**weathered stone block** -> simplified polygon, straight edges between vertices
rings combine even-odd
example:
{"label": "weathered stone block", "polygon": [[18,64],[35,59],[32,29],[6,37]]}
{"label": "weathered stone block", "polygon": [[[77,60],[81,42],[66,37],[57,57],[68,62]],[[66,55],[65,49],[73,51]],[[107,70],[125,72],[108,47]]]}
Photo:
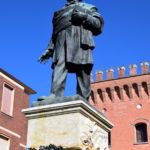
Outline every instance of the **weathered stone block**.
{"label": "weathered stone block", "polygon": [[94,149],[107,150],[108,148],[108,133],[113,126],[103,115],[94,108],[87,103],[83,101],[79,100],[79,101],[68,102],[43,106],[36,107],[23,110],[24,113],[28,119],[28,140],[27,138],[28,144],[27,142],[28,147],[38,148],[41,146],[46,146],[50,144],[53,144],[57,146],[61,146],[66,149]]}

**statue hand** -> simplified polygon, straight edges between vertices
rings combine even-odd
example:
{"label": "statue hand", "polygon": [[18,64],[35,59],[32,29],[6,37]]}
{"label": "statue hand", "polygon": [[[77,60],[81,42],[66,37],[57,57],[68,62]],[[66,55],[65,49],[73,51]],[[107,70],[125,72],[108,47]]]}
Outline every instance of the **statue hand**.
{"label": "statue hand", "polygon": [[39,57],[38,61],[41,63],[45,63],[43,64],[47,63],[48,59],[51,57],[52,57],[52,53],[48,50],[47,50]]}
{"label": "statue hand", "polygon": [[87,14],[79,11],[78,10],[74,10],[73,15],[72,13],[72,18],[76,20],[77,21],[82,21],[87,19]]}

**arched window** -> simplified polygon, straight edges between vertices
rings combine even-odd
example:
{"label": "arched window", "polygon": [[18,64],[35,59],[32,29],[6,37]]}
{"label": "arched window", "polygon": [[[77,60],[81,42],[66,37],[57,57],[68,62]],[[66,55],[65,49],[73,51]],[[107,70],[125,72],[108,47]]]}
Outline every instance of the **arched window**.
{"label": "arched window", "polygon": [[110,88],[106,88],[106,92],[110,100],[112,101],[112,96],[111,89]]}
{"label": "arched window", "polygon": [[115,86],[115,91],[119,99],[121,99],[121,95],[119,86]]}
{"label": "arched window", "polygon": [[93,90],[92,92],[91,90],[91,99],[93,103],[95,103],[94,94]]}
{"label": "arched window", "polygon": [[135,125],[136,131],[136,139],[137,143],[139,143],[148,142],[147,131],[147,125],[144,123],[140,123]]}
{"label": "arched window", "polygon": [[125,92],[128,97],[129,99],[130,97],[129,86],[128,85],[124,85],[123,87]]}
{"label": "arched window", "polygon": [[146,82],[142,82],[142,86],[144,90],[144,91],[148,96],[150,93],[148,91],[148,87]]}
{"label": "arched window", "polygon": [[136,95],[139,97],[139,95],[138,84],[135,83],[131,86],[133,86],[133,89]]}
{"label": "arched window", "polygon": [[104,102],[103,94],[101,89],[98,89],[97,92],[101,101]]}

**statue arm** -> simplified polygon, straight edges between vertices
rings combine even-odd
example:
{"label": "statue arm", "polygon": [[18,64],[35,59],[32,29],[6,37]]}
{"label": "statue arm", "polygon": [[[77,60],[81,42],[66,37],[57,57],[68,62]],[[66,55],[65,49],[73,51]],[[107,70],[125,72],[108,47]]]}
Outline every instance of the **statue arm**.
{"label": "statue arm", "polygon": [[90,6],[88,6],[85,10],[84,8],[79,6],[80,7],[75,8],[75,9],[72,15],[72,20],[79,23],[81,22],[81,23],[85,29],[91,30],[90,31],[94,34],[92,35],[97,35],[101,33],[102,31],[102,30],[104,23],[103,19],[98,12],[97,8],[93,6],[94,7]]}
{"label": "statue arm", "polygon": [[92,31],[94,35],[97,35],[101,33],[104,25],[104,23],[103,19],[98,12],[96,7],[92,7],[91,10],[92,13],[91,14],[87,14],[87,16],[85,20],[83,22],[83,26],[86,26],[84,27]]}
{"label": "statue arm", "polygon": [[51,39],[46,50],[45,51],[39,58],[38,61],[42,63],[46,63],[47,62],[49,58],[53,56],[54,48],[54,46],[53,39]]}

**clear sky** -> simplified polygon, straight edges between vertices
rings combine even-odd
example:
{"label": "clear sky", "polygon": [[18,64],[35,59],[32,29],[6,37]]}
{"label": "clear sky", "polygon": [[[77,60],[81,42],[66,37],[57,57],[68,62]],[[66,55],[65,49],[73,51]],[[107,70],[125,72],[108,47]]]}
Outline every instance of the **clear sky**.
{"label": "clear sky", "polygon": [[[66,1],[64,0],[3,0],[0,4],[0,67],[14,76],[38,92],[36,95],[31,96],[31,100],[36,100],[36,98],[42,95],[48,95],[50,90],[51,75],[52,71],[50,67],[51,65],[51,61],[44,65],[37,62],[38,57],[43,53],[47,45],[52,32],[52,20],[53,12],[65,5]],[[90,3],[96,5],[104,19],[105,22],[103,34],[95,38],[96,46],[94,50],[94,65],[92,73],[94,74],[98,70],[103,70],[105,74],[105,69],[113,68],[117,73],[117,67],[125,66],[127,71],[130,64],[138,64],[138,71],[140,74],[140,62],[146,61],[150,62],[150,0],[84,0],[84,2]],[[75,87],[76,83],[74,75],[69,75],[65,95],[73,95],[75,92]]]}

